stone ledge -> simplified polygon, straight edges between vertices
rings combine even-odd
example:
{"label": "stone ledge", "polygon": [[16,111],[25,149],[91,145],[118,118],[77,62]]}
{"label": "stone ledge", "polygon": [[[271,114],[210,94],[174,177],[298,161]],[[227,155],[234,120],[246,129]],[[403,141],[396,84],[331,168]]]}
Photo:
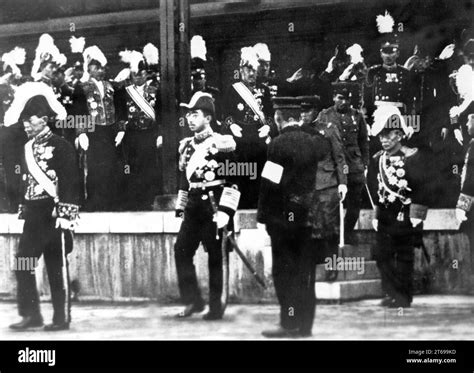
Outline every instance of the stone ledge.
{"label": "stone ledge", "polygon": [[[181,223],[181,218],[176,218],[173,211],[154,211],[152,212],[113,212],[81,213],[79,225],[76,231],[77,234],[108,233],[136,233],[140,234],[149,233],[178,233]],[[428,211],[428,215],[424,227],[424,231],[453,231],[458,230],[459,226],[455,218],[455,213],[453,209],[433,209]],[[18,220],[16,214],[0,214],[0,234],[21,234],[23,225],[22,221]],[[241,210],[237,212],[235,223],[235,229],[237,233],[242,229],[256,229],[256,210]],[[360,218],[356,226],[356,230],[372,230],[373,210],[361,210]]]}

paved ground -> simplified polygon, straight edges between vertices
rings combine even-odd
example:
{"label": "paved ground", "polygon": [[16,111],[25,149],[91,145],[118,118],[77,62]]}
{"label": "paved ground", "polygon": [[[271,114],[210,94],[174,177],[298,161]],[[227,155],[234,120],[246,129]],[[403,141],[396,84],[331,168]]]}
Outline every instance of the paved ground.
{"label": "paved ground", "polygon": [[[261,339],[260,330],[276,326],[278,307],[274,305],[230,305],[223,320],[210,322],[202,320],[202,315],[194,315],[190,319],[178,320],[173,317],[182,307],[175,305],[162,306],[152,303],[137,303],[133,304],[119,303],[75,303],[73,310],[73,322],[69,331],[53,333],[46,333],[40,329],[26,332],[16,332],[8,330],[8,325],[17,320],[15,303],[3,301],[0,305],[0,340],[30,339],[39,340],[57,339],[78,340],[195,340],[199,339],[218,340],[246,340]],[[366,340],[381,339],[388,340],[421,339],[428,340],[459,339],[474,340],[474,296],[437,296],[417,296],[412,307],[403,311],[378,307],[379,300],[367,300],[336,305],[318,305],[312,339],[317,340]],[[42,303],[43,316],[48,320],[51,316],[51,303]]]}

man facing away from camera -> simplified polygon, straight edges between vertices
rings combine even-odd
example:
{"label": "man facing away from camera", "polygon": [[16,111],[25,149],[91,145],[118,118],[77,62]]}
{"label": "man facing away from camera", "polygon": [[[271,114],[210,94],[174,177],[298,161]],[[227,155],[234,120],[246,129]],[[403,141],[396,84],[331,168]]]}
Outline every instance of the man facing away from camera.
{"label": "man facing away from camera", "polygon": [[238,206],[240,195],[236,185],[218,168],[224,163],[234,160],[235,142],[231,135],[221,135],[213,132],[211,125],[215,112],[212,95],[202,92],[195,92],[189,104],[180,104],[189,111],[186,116],[190,130],[194,133],[194,136],[183,139],[179,147],[179,168],[182,173],[176,208],[177,217],[182,215],[183,219],[174,249],[179,288],[182,301],[186,306],[176,317],[185,318],[203,311],[205,304],[199,288],[193,258],[201,241],[208,254],[209,278],[209,312],[204,316],[204,320],[216,320],[222,318],[225,310],[227,289],[225,285],[228,281],[228,252],[226,251],[225,269],[223,263],[224,259],[222,245],[224,227],[229,226],[229,231],[232,231],[232,218]]}
{"label": "man facing away from camera", "polygon": [[[20,330],[43,326],[35,275],[35,268],[38,260],[43,254],[49,280],[54,313],[52,324],[45,326],[46,331],[55,331],[69,329],[70,319],[70,298],[67,254],[71,252],[73,240],[72,236],[78,216],[79,192],[79,170],[75,162],[75,150],[68,141],[54,134],[48,126],[48,122],[56,116],[65,116],[66,112],[63,106],[57,101],[51,88],[39,82],[30,82],[20,87],[6,117],[10,120],[22,122],[29,140],[24,146],[24,158],[27,172],[23,175],[24,201],[20,208],[20,219],[24,219],[24,225],[15,259],[16,267],[18,311],[23,320],[10,326],[11,329]],[[33,267],[25,268],[25,264],[33,262]]]}
{"label": "man facing away from camera", "polygon": [[275,122],[280,129],[280,134],[269,144],[268,157],[262,173],[257,221],[266,225],[266,229],[271,238],[272,252],[272,271],[276,293],[280,306],[280,324],[277,329],[262,331],[263,336],[270,338],[285,338],[311,336],[316,300],[314,286],[317,248],[311,242],[311,225],[309,214],[313,198],[318,163],[329,148],[328,143],[322,141],[315,131],[309,128],[303,129],[298,121],[300,116],[300,108],[299,99],[292,97],[277,97],[273,99],[275,112]]}

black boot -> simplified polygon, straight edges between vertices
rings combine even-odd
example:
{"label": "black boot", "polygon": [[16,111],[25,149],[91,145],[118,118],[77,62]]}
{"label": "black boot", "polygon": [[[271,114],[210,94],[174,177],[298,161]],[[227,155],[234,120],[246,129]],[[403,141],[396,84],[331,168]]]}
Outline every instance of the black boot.
{"label": "black boot", "polygon": [[12,324],[9,326],[11,329],[18,330],[23,330],[31,328],[35,328],[43,326],[43,319],[40,314],[35,316],[29,316],[23,317],[23,318],[20,322]]}

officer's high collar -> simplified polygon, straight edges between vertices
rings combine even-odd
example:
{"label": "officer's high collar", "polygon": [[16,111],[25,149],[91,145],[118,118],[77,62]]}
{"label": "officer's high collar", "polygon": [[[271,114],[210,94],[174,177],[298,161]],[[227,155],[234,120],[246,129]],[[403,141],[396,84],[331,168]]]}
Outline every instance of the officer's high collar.
{"label": "officer's high collar", "polygon": [[208,127],[202,131],[194,134],[194,141],[197,143],[203,142],[205,140],[213,134],[213,131],[211,127]]}
{"label": "officer's high collar", "polygon": [[45,127],[43,130],[34,137],[34,141],[36,144],[40,144],[45,142],[48,141],[51,137],[52,136],[52,132],[50,128],[49,127]]}

